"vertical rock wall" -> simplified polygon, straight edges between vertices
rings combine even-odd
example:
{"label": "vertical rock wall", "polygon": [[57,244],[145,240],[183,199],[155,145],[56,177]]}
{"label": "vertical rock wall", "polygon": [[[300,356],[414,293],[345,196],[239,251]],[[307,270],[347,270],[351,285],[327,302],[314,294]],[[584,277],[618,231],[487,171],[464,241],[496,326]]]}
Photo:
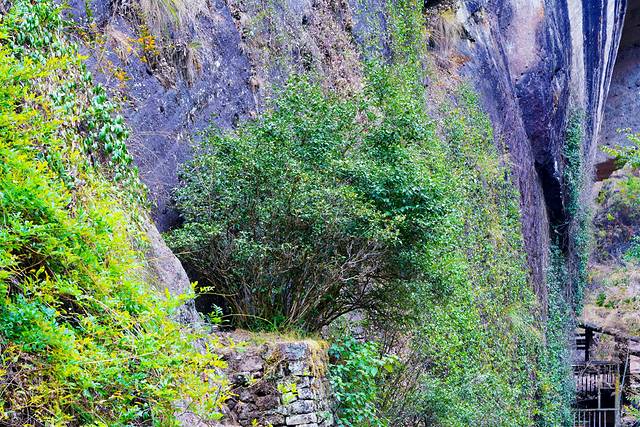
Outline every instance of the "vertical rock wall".
{"label": "vertical rock wall", "polygon": [[[626,136],[617,130],[629,128],[635,132],[640,132],[640,104],[638,100],[640,96],[640,0],[631,0],[629,4],[619,51],[613,73],[609,95],[606,101],[599,141],[599,145],[610,146],[623,145],[627,143]],[[607,155],[600,151],[597,155],[597,162],[606,162]]]}
{"label": "vertical rock wall", "polygon": [[593,162],[595,143],[619,41],[626,8],[626,0],[504,0],[495,2],[483,1],[465,1],[458,10],[457,18],[464,30],[457,47],[466,60],[460,71],[475,84],[492,119],[498,143],[503,143],[510,153],[514,178],[521,194],[521,209],[523,216],[523,231],[534,283],[542,301],[546,301],[544,280],[550,225],[562,227],[568,222],[563,191],[563,148],[567,123],[572,114],[583,114],[585,132],[583,148],[587,170]]}
{"label": "vertical rock wall", "polygon": [[[142,180],[148,186],[154,203],[153,218],[161,232],[178,223],[178,217],[171,205],[171,192],[177,183],[179,165],[189,157],[191,152],[191,139],[213,123],[228,129],[255,109],[254,91],[250,82],[251,72],[249,60],[243,52],[242,41],[228,7],[223,0],[205,1],[206,5],[198,10],[191,19],[183,19],[179,30],[172,27],[146,29],[132,18],[137,13],[135,8],[117,7],[121,4],[139,4],[135,2],[102,0],[69,0],[68,14],[89,28],[81,44],[89,57],[87,62],[97,80],[111,88],[113,97],[122,98],[125,118],[132,132],[127,145],[140,171]],[[172,52],[171,63],[151,64],[143,51],[154,49],[145,44],[143,37],[153,32],[168,33],[171,41],[166,42]],[[188,9],[197,9],[202,1],[187,1]],[[172,16],[172,12],[160,7],[173,2],[159,2],[160,12]]]}

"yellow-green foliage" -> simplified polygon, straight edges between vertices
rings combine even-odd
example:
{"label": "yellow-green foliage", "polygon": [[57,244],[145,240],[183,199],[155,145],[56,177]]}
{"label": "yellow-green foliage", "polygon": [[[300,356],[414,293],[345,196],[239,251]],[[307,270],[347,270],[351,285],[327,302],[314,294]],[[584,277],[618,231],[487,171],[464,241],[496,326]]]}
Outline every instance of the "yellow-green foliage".
{"label": "yellow-green foliage", "polygon": [[630,129],[626,129],[625,131],[630,144],[624,146],[608,147],[604,147],[603,151],[614,157],[620,166],[628,164],[633,168],[640,168],[640,133],[633,133]]}
{"label": "yellow-green foliage", "polygon": [[103,89],[95,89],[74,47],[65,42],[58,10],[47,0],[18,0],[0,20],[0,425],[174,425],[174,404],[179,400],[192,401],[192,409],[216,417],[226,386],[218,371],[225,365],[212,351],[196,351],[191,344],[199,337],[182,329],[168,317],[184,300],[156,297],[140,277],[140,238],[137,216],[139,190],[130,188],[137,180],[122,140],[127,135],[119,119],[111,117]]}

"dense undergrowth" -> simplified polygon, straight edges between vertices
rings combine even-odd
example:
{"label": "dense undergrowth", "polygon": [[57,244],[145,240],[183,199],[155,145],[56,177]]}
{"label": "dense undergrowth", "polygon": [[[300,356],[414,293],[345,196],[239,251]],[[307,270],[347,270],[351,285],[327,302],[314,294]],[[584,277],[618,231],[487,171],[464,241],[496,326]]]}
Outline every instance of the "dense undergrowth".
{"label": "dense undergrowth", "polygon": [[[392,59],[367,51],[362,92],[347,96],[327,95],[311,77],[295,77],[283,89],[272,107],[256,120],[245,122],[234,132],[211,131],[204,139],[194,159],[185,166],[175,199],[186,223],[167,237],[185,264],[200,277],[203,291],[224,297],[236,324],[257,328],[295,328],[313,331],[340,321],[365,334],[366,340],[336,347],[339,351],[331,375],[340,399],[337,418],[342,425],[432,425],[455,426],[478,425],[563,425],[570,403],[557,397],[568,377],[550,366],[565,347],[559,332],[545,339],[538,304],[529,284],[522,239],[517,190],[513,187],[505,154],[496,147],[490,122],[470,89],[461,84],[435,106],[423,83],[430,64],[424,54],[424,24],[420,4],[401,0],[387,9]],[[386,353],[394,353],[400,362],[389,372],[378,368]],[[348,370],[344,366],[361,366],[365,379]],[[359,410],[371,414],[366,421],[354,416]],[[563,319],[567,314],[561,306],[553,314]]]}
{"label": "dense undergrowth", "polygon": [[595,234],[595,244],[593,258],[590,267],[590,285],[583,317],[587,321],[596,323],[610,329],[623,331],[631,335],[637,335],[640,331],[637,314],[640,309],[640,305],[635,291],[638,277],[638,268],[640,261],[640,181],[634,169],[626,168],[617,172],[615,176],[604,181],[596,199],[596,212],[594,220]]}
{"label": "dense undergrowth", "polygon": [[59,9],[49,0],[16,0],[0,20],[0,425],[72,425],[110,426],[129,425],[175,425],[175,402],[191,402],[191,409],[216,418],[225,393],[224,382],[217,372],[225,364],[211,351],[196,351],[191,345],[199,336],[184,329],[168,318],[184,300],[158,297],[142,279],[141,249],[145,243],[141,229],[144,195],[124,143],[127,133],[120,118],[115,116],[103,89],[95,86],[74,46],[65,41]]}
{"label": "dense undergrowth", "polygon": [[398,363],[397,357],[383,354],[379,343],[374,341],[359,341],[350,336],[336,339],[329,351],[329,355],[334,361],[328,374],[337,407],[336,413],[338,424],[347,427],[367,426],[372,427],[382,427],[388,424],[380,415],[377,407],[378,397],[384,384],[381,380],[394,371]]}
{"label": "dense undergrowth", "polygon": [[640,137],[636,134],[629,134],[631,146],[613,148],[607,151],[616,158],[621,169],[613,176],[603,182],[596,199],[596,214],[594,219],[595,233],[595,245],[591,270],[591,297],[588,301],[584,315],[586,319],[593,322],[597,321],[605,327],[624,331],[635,336],[640,329],[636,320],[639,307],[635,292],[637,271],[640,260],[640,179],[636,174],[640,165],[638,151]]}

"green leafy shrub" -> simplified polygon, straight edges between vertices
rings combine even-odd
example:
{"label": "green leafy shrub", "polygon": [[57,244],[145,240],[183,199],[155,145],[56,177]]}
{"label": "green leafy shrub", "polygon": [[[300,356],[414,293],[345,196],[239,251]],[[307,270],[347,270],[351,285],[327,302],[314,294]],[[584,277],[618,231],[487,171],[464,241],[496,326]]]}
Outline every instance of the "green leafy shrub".
{"label": "green leafy shrub", "polygon": [[624,260],[635,262],[640,262],[640,236],[634,236],[632,240],[631,239],[631,244],[624,256]]}
{"label": "green leafy shrub", "polygon": [[627,136],[631,145],[627,146],[609,147],[603,147],[603,151],[615,158],[620,166],[629,165],[633,168],[640,168],[640,133],[634,133],[629,129],[627,129],[622,132],[626,132]]}
{"label": "green leafy shrub", "polygon": [[600,291],[596,299],[596,305],[599,307],[603,307],[605,304],[606,300],[606,296],[605,292],[601,291]]}
{"label": "green leafy shrub", "polygon": [[237,323],[246,325],[256,318],[271,321],[284,317],[286,324],[318,329],[344,313],[363,307],[371,311],[384,310],[384,298],[379,294],[394,292],[401,297],[401,288],[424,276],[423,264],[427,262],[424,248],[437,243],[450,208],[447,174],[426,116],[404,106],[386,104],[381,93],[343,101],[323,94],[321,88],[305,79],[297,79],[289,83],[272,110],[258,120],[245,123],[234,133],[211,133],[182,172],[182,186],[176,193],[177,204],[186,224],[168,236],[168,241],[191,270],[196,272],[203,283],[227,296],[236,314],[243,316]]}
{"label": "green leafy shrub", "polygon": [[169,318],[185,299],[155,296],[149,285],[142,281],[140,211],[141,188],[124,147],[125,130],[120,119],[110,115],[111,108],[102,89],[92,89],[91,79],[74,47],[65,41],[58,9],[48,0],[15,0],[10,10],[0,18],[0,425],[83,425],[106,426],[143,425],[175,425],[176,402],[190,402],[194,411],[214,418],[220,417],[219,406],[225,398],[225,381],[219,373],[225,364],[211,348],[199,353],[191,344],[201,336],[182,328]]}
{"label": "green leafy shrub", "polygon": [[[636,206],[640,203],[640,178],[631,175],[626,177],[626,179],[622,180],[620,184],[620,194],[627,205]],[[640,213],[636,212],[632,212],[631,214],[634,218],[640,216]]]}
{"label": "green leafy shrub", "polygon": [[629,401],[630,399],[629,405],[624,405],[624,411],[625,415],[629,417],[637,423],[640,422],[640,396],[634,390],[629,393],[631,395]]}
{"label": "green leafy shrub", "polygon": [[351,337],[347,337],[335,343],[330,347],[329,352],[332,362],[329,367],[329,379],[332,387],[332,391],[337,403],[337,422],[338,426],[355,427],[380,427],[387,426],[388,422],[381,418],[377,406],[379,389],[381,380],[386,373],[391,373],[399,361],[396,357],[382,354],[378,343],[370,341],[360,342]]}

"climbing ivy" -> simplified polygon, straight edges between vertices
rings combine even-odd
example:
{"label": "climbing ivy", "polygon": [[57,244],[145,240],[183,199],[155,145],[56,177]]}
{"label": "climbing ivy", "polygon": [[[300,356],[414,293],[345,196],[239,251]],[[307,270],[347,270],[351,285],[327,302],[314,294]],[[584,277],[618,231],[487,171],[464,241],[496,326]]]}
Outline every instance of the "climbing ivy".
{"label": "climbing ivy", "polygon": [[582,151],[583,141],[583,115],[580,113],[572,113],[568,122],[563,151],[564,163],[564,180],[567,197],[567,212],[572,218],[577,215],[580,205],[580,198],[584,186],[583,155]]}
{"label": "climbing ivy", "polygon": [[544,328],[546,343],[544,352],[540,354],[541,365],[542,369],[539,376],[540,388],[546,392],[542,396],[538,424],[542,426],[567,426],[573,423],[573,415],[571,409],[575,394],[571,365],[571,357],[568,345],[574,329],[574,315],[572,302],[569,298],[570,279],[565,256],[562,252],[556,239],[551,246],[549,257],[549,267],[547,274],[548,311]]}
{"label": "climbing ivy", "polygon": [[570,273],[567,286],[573,296],[572,304],[577,313],[581,311],[584,295],[584,291],[587,282],[588,266],[592,242],[592,218],[591,201],[582,197],[588,193],[587,188],[590,184],[584,161],[585,155],[582,148],[584,144],[584,115],[580,112],[575,112],[570,115],[567,127],[563,150],[564,164],[564,186],[566,205],[567,224],[560,224],[555,231],[569,244],[565,249]]}
{"label": "climbing ivy", "polygon": [[575,392],[573,386],[569,345],[574,327],[574,316],[582,310],[584,290],[587,284],[588,266],[591,248],[592,216],[589,201],[584,198],[589,182],[584,160],[584,115],[580,112],[574,112],[569,115],[563,149],[563,177],[566,223],[553,225],[551,238],[552,242],[549,257],[549,269],[547,273],[547,293],[548,309],[544,328],[546,344],[544,351],[541,355],[541,363],[544,369],[540,376],[540,383],[548,392],[541,401],[540,424],[545,426],[558,425],[569,425],[573,422],[571,408]]}
{"label": "climbing ivy", "polygon": [[332,344],[329,353],[333,363],[329,366],[329,378],[337,406],[336,414],[338,426],[357,427],[361,426],[374,427],[384,427],[388,425],[388,421],[381,418],[376,406],[378,399],[379,387],[385,375],[393,371],[398,362],[398,357],[382,354],[379,343],[371,341],[361,342],[351,337],[345,337]]}

